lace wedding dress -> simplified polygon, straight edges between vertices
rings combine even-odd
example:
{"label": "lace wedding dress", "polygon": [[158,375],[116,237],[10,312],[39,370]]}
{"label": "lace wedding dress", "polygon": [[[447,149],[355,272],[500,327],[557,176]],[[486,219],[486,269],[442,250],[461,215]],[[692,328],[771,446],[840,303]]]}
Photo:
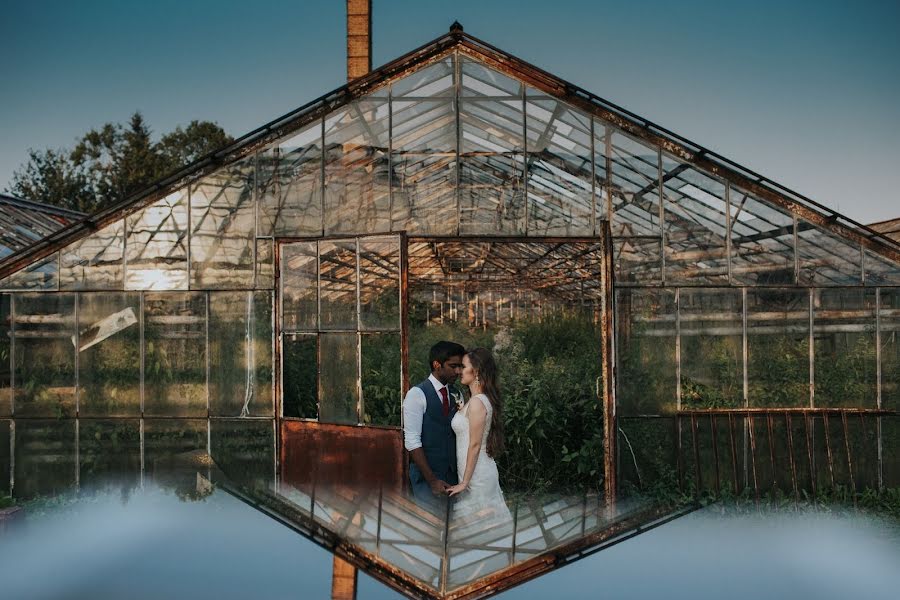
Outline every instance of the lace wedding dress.
{"label": "lace wedding dress", "polygon": [[467,490],[459,495],[453,506],[453,515],[455,519],[486,519],[504,521],[512,519],[499,484],[499,476],[496,463],[487,453],[487,441],[490,430],[493,408],[487,396],[482,393],[472,397],[466,407],[456,413],[452,420],[451,425],[456,437],[457,472],[460,479],[464,477],[469,444],[470,423],[467,417],[468,409],[472,402],[481,402],[487,411],[481,446],[472,477]]}

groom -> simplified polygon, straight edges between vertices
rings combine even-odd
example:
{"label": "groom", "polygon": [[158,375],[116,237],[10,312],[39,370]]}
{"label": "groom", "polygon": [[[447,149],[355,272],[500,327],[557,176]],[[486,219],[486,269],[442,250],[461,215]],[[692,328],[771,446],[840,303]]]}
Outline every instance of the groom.
{"label": "groom", "polygon": [[451,399],[448,387],[460,376],[463,366],[464,347],[454,342],[440,341],[429,350],[429,364],[431,372],[428,378],[410,389],[403,402],[404,444],[410,458],[409,476],[414,498],[423,506],[440,507],[448,486],[457,484],[456,453],[456,440],[450,424],[457,407]]}

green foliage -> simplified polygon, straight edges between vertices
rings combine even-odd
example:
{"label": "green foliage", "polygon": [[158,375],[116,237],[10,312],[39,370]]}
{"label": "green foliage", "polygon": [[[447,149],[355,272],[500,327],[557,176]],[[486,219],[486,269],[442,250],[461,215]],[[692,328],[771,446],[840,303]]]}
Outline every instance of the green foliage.
{"label": "green foliage", "polygon": [[364,404],[363,420],[367,424],[393,426],[400,426],[402,399],[400,395],[401,372],[400,349],[400,334],[373,334],[363,336],[361,361],[362,375],[361,381]]}
{"label": "green foliage", "polygon": [[205,121],[193,121],[184,130],[180,127],[162,137],[159,142],[153,143],[150,129],[137,111],[127,125],[108,123],[97,129],[92,129],[78,140],[73,150],[29,150],[28,160],[14,173],[7,192],[31,200],[90,213],[113,204],[138,191],[164,176],[231,142],[231,138],[216,124]]}
{"label": "green foliage", "polygon": [[8,508],[16,505],[11,497],[7,496],[0,496],[0,509]]}

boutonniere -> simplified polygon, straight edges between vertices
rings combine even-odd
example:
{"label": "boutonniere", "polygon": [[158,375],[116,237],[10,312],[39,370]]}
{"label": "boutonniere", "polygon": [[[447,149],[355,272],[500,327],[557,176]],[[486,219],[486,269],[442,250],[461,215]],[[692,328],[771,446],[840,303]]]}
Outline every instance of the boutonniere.
{"label": "boutonniere", "polygon": [[456,406],[457,410],[461,410],[465,404],[464,399],[461,393],[455,392],[451,392],[450,395]]}

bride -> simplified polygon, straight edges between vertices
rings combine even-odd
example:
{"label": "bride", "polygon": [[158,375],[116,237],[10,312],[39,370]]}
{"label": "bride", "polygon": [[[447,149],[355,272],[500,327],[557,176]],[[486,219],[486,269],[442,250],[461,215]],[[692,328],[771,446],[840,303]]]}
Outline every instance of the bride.
{"label": "bride", "polygon": [[502,418],[502,403],[497,382],[497,367],[491,354],[486,348],[475,348],[464,356],[460,382],[470,388],[471,398],[462,410],[457,411],[451,423],[456,439],[457,472],[461,477],[460,484],[449,487],[447,491],[450,496],[460,496],[452,509],[456,518],[489,518],[501,520],[512,520],[499,485],[499,476],[495,458],[503,451],[504,441]]}

